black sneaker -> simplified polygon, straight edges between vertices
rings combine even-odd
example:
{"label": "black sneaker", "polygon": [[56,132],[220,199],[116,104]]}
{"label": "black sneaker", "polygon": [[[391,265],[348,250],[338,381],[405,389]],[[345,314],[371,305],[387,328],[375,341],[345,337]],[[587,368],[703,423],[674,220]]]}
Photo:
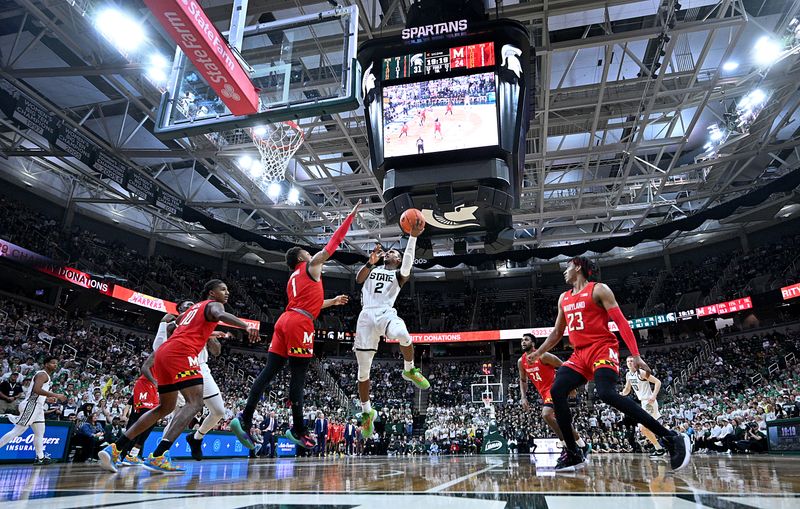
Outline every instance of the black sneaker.
{"label": "black sneaker", "polygon": [[588,460],[588,458],[592,451],[592,447],[591,443],[587,442],[586,442],[584,447],[581,448],[581,451],[585,460]]}
{"label": "black sneaker", "polygon": [[672,435],[663,437],[660,440],[661,445],[670,453],[670,463],[673,470],[677,471],[687,466],[691,457],[691,443],[689,437],[683,433],[676,433]]}
{"label": "black sneaker", "polygon": [[33,463],[34,466],[37,466],[48,465],[52,463],[52,459],[48,456],[44,456],[43,458],[37,458]]}
{"label": "black sneaker", "polygon": [[191,457],[197,461],[201,461],[203,458],[202,444],[203,440],[201,439],[197,439],[194,437],[194,433],[191,433],[187,436],[186,440],[189,445],[191,450]]}
{"label": "black sneaker", "polygon": [[586,461],[581,451],[571,451],[566,448],[564,448],[561,456],[557,462],[555,469],[555,472],[573,472],[582,467]]}
{"label": "black sneaker", "polygon": [[660,449],[656,449],[648,456],[652,459],[661,457],[666,455],[666,451],[665,447]]}

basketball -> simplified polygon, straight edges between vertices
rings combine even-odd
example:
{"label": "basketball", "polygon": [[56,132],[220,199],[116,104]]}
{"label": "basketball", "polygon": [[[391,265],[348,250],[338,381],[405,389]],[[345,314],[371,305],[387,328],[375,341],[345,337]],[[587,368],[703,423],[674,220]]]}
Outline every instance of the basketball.
{"label": "basketball", "polygon": [[400,219],[400,227],[406,234],[410,234],[412,228],[417,222],[421,222],[424,228],[425,221],[424,217],[418,209],[412,208],[405,211],[402,215]]}

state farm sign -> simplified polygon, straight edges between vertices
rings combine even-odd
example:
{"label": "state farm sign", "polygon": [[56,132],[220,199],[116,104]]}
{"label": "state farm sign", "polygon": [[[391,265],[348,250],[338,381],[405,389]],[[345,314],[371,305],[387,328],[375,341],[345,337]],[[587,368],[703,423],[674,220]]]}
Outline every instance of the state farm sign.
{"label": "state farm sign", "polygon": [[236,58],[231,48],[213,25],[199,4],[193,0],[145,0],[143,1],[186,55],[228,108],[235,115],[249,115],[258,112],[258,94],[247,73]]}

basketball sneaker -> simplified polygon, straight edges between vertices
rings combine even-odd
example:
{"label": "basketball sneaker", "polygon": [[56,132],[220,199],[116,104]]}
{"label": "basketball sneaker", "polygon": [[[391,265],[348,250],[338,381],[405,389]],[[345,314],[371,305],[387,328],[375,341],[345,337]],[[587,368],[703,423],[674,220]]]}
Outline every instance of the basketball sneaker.
{"label": "basketball sneaker", "polygon": [[52,463],[52,459],[49,455],[45,454],[42,458],[37,458],[33,463],[34,466],[39,466],[48,465]]}
{"label": "basketball sneaker", "polygon": [[124,466],[143,466],[143,460],[138,456],[133,456],[129,454],[118,464]]}
{"label": "basketball sneaker", "polygon": [[402,377],[407,380],[412,382],[415,386],[421,390],[426,390],[430,388],[430,382],[425,378],[420,369],[415,367],[409,370],[404,370],[402,373]]}
{"label": "basketball sneaker", "polygon": [[284,432],[284,437],[291,441],[297,445],[306,449],[310,449],[314,448],[317,444],[317,440],[306,431],[301,434],[297,437],[291,429],[287,429],[285,433]]}
{"label": "basketball sneaker", "polygon": [[656,449],[652,452],[650,453],[649,458],[654,459],[661,457],[666,455],[666,451],[665,447],[660,449]]}
{"label": "basketball sneaker", "polygon": [[370,438],[374,432],[374,422],[377,417],[377,411],[373,408],[367,413],[362,413],[362,428],[361,432],[364,439]]}
{"label": "basketball sneaker", "polygon": [[191,457],[197,461],[201,461],[203,458],[202,444],[203,440],[195,438],[194,433],[190,433],[186,438],[186,440],[189,445],[191,450]]}
{"label": "basketball sneaker", "polygon": [[555,470],[556,473],[561,472],[573,472],[585,465],[585,459],[581,451],[571,451],[565,447],[556,465]]}
{"label": "basketball sneaker", "polygon": [[252,427],[250,422],[245,421],[241,412],[230,423],[230,429],[241,443],[249,450],[253,450],[255,446],[254,442],[249,434],[249,431]]}
{"label": "basketball sneaker", "polygon": [[116,444],[110,444],[98,453],[98,457],[101,468],[113,473],[117,473],[117,467],[120,457],[120,452],[117,448]]}
{"label": "basketball sneaker", "polygon": [[689,437],[683,433],[675,433],[668,436],[662,437],[659,442],[670,453],[670,463],[673,470],[677,471],[687,466],[690,460],[692,446]]}
{"label": "basketball sneaker", "polygon": [[162,456],[154,457],[151,453],[143,463],[143,467],[153,472],[166,473],[181,473],[186,471],[186,468],[178,465],[172,464],[170,456],[168,452],[165,452]]}

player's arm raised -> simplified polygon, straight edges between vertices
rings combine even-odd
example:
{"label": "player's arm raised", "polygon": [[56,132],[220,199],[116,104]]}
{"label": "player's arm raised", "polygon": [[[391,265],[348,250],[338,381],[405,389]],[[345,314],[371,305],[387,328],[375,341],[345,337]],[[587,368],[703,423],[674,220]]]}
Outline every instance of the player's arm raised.
{"label": "player's arm raised", "polygon": [[340,245],[350,227],[361,204],[361,200],[359,200],[347,217],[337,229],[325,247],[325,248],[315,254],[308,265],[308,270],[311,276],[316,280],[320,280],[322,269],[322,265],[333,255]]}
{"label": "player's arm raised", "polygon": [[616,323],[622,338],[632,355],[637,371],[642,368],[649,375],[653,372],[646,363],[641,359],[637,342],[630,325],[620,309],[613,293],[609,287],[603,283],[599,283],[594,286],[593,295],[596,301],[608,312],[608,316]]}
{"label": "player's arm raised", "polygon": [[349,297],[346,295],[340,295],[330,299],[326,299],[323,301],[322,308],[323,309],[334,306],[341,306],[347,304],[349,301]]}
{"label": "player's arm raised", "polygon": [[361,284],[365,282],[373,268],[374,268],[380,259],[383,255],[382,245],[376,244],[374,248],[370,254],[367,264],[362,267],[357,274],[356,279],[356,283]]}
{"label": "player's arm raised", "polygon": [[398,281],[401,287],[409,280],[415,256],[417,237],[424,231],[425,225],[424,219],[423,221],[418,219],[412,227],[410,234],[403,256]]}
{"label": "player's arm raised", "polygon": [[252,325],[245,322],[224,310],[224,306],[218,302],[209,302],[206,306],[205,311],[206,319],[209,321],[223,322],[227,324],[236,326],[246,330],[249,338],[252,341],[258,341],[258,330]]}
{"label": "player's arm raised", "polygon": [[558,313],[553,331],[549,335],[540,347],[528,355],[528,362],[534,362],[560,342],[563,337],[566,326],[566,321],[561,304],[564,294],[559,297],[558,306]]}
{"label": "player's arm raised", "polygon": [[522,359],[520,358],[517,363],[519,375],[519,381],[521,396],[520,402],[524,409],[529,409],[529,403],[527,399],[528,380],[522,366]]}

